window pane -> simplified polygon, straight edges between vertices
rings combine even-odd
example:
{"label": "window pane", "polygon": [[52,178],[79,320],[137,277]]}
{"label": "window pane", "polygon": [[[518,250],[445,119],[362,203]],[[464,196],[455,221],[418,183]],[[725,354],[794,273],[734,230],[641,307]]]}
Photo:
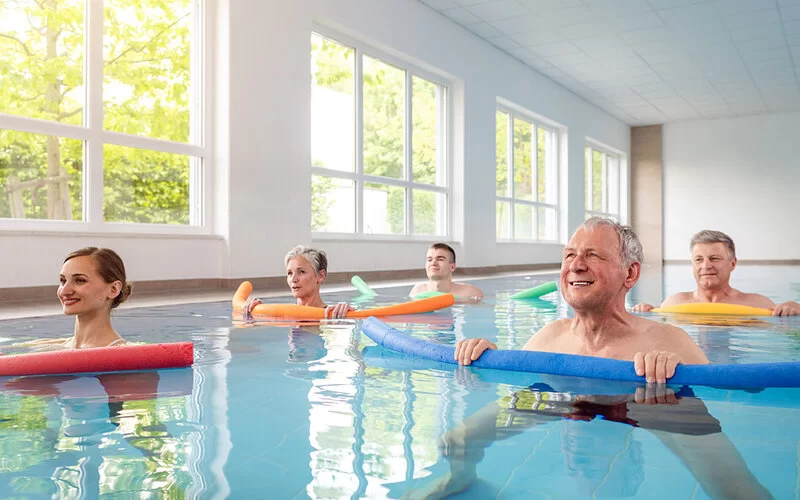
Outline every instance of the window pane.
{"label": "window pane", "polygon": [[355,232],[355,186],[353,181],[323,176],[313,175],[312,180],[312,199],[311,203],[312,215],[311,226],[313,232],[328,232],[351,233]]}
{"label": "window pane", "polygon": [[366,183],[364,190],[364,234],[405,234],[405,188],[373,183]]}
{"label": "window pane", "polygon": [[592,152],[592,205],[592,211],[604,212],[606,211],[604,202],[605,180],[603,173],[605,154],[596,150]]}
{"label": "window pane", "polygon": [[37,0],[0,1],[0,112],[27,117],[80,125],[82,121],[85,88],[83,78],[84,46],[84,0],[64,0],[45,2]]}
{"label": "window pane", "polygon": [[190,224],[190,156],[112,145],[104,145],[104,220],[110,222],[148,223],[159,224]]}
{"label": "window pane", "polygon": [[194,23],[191,0],[104,0],[104,80],[103,89],[104,111],[104,126],[106,130],[167,140],[187,142],[190,137],[190,109],[198,110],[202,107],[192,101],[191,54],[192,27]]}
{"label": "window pane", "polygon": [[556,132],[547,129],[537,128],[538,137],[537,148],[538,201],[551,204],[557,204],[557,159]]}
{"label": "window pane", "polygon": [[608,179],[608,212],[614,214],[620,214],[620,158],[609,155],[607,157]]}
{"label": "window pane", "polygon": [[508,114],[498,111],[496,114],[496,192],[497,196],[507,197],[511,197],[508,181]]}
{"label": "window pane", "polygon": [[363,56],[363,152],[364,172],[368,174],[400,179],[404,177],[404,113],[405,71],[394,67],[374,58]]}
{"label": "window pane", "polygon": [[60,220],[82,220],[82,196],[83,150],[82,141],[0,129],[0,191],[3,195],[0,199],[0,217],[7,218],[49,219]]}
{"label": "window pane", "polygon": [[354,62],[354,50],[313,33],[311,37],[311,72],[312,78],[311,101],[311,153],[312,165],[342,171],[354,171],[355,145]]}
{"label": "window pane", "polygon": [[514,209],[514,239],[521,240],[529,240],[534,238],[534,228],[535,226],[533,206],[525,204],[515,204]]}
{"label": "window pane", "polygon": [[592,209],[592,200],[591,196],[592,190],[591,188],[592,184],[591,151],[590,147],[586,147],[585,150],[585,209],[588,211]]}
{"label": "window pane", "polygon": [[413,223],[413,233],[423,235],[438,235],[442,236],[446,235],[446,222],[445,218],[446,210],[446,194],[414,189],[412,193]]}
{"label": "window pane", "polygon": [[514,183],[514,197],[519,199],[528,200],[533,200],[533,185],[532,152],[533,125],[523,120],[514,118],[514,149],[513,153]]}
{"label": "window pane", "polygon": [[538,207],[538,239],[546,241],[557,241],[558,237],[557,218],[557,213],[556,209],[544,207]]}
{"label": "window pane", "polygon": [[443,186],[446,182],[446,174],[443,154],[445,150],[444,145],[439,144],[443,125],[445,88],[416,76],[412,76],[412,168],[413,180],[419,183],[434,184]]}
{"label": "window pane", "polygon": [[498,240],[511,240],[511,228],[510,207],[510,203],[498,201],[496,204],[496,236]]}

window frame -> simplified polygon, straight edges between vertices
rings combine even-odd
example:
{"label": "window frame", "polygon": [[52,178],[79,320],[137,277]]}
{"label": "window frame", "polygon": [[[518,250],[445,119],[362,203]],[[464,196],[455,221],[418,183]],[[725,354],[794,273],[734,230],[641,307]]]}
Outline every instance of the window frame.
{"label": "window frame", "polygon": [[[497,233],[497,219],[495,215],[495,240],[499,243],[547,244],[560,243],[561,198],[560,193],[560,178],[559,169],[560,161],[561,129],[555,125],[529,111],[521,109],[511,104],[498,100],[495,112],[495,121],[498,112],[506,113],[508,117],[507,128],[507,178],[510,182],[508,196],[499,196],[495,190],[495,208],[498,202],[504,202],[509,204],[509,217],[510,221],[509,232],[510,238],[498,238]],[[514,196],[514,147],[513,124],[516,117],[533,125],[534,129],[532,149],[533,200],[522,200]],[[554,168],[552,174],[555,180],[555,184],[553,192],[556,202],[552,203],[539,202],[538,189],[538,131],[539,127],[552,133],[554,138],[553,159]],[[529,239],[518,239],[514,237],[514,226],[515,204],[523,204],[531,206],[533,210],[535,225],[534,237]],[[555,239],[539,239],[539,207],[552,209],[556,212],[555,231]],[[495,179],[497,170],[497,161],[495,157]],[[495,122],[495,145],[497,139]]]}
{"label": "window frame", "polygon": [[[447,241],[452,238],[453,226],[453,191],[452,142],[453,92],[454,82],[430,69],[426,69],[400,54],[395,55],[323,25],[314,23],[308,37],[314,34],[354,50],[353,78],[354,82],[354,170],[350,172],[315,166],[309,161],[311,169],[309,179],[316,175],[353,181],[355,191],[354,232],[311,231],[312,240],[427,241],[434,237]],[[378,176],[364,173],[363,106],[363,56],[368,56],[405,72],[404,84],[403,151],[403,179]],[[444,175],[444,185],[413,182],[413,127],[409,125],[413,116],[413,79],[414,75],[443,88],[445,94],[442,100],[444,107],[440,114],[442,124],[437,131],[437,161],[443,170],[437,170],[437,176]],[[404,210],[405,232],[401,234],[364,233],[364,190],[366,184],[380,184],[404,189]],[[445,195],[444,234],[434,235],[413,234],[413,190],[420,190]]]}
{"label": "window frame", "polygon": [[[584,200],[585,219],[594,216],[612,218],[624,224],[627,211],[623,210],[625,177],[622,173],[626,167],[626,156],[620,152],[591,140],[587,139],[585,144],[584,159],[586,163],[586,148],[589,152],[588,159],[590,165],[589,176],[584,179],[584,190],[588,194],[588,198]],[[607,200],[611,200],[609,178],[611,174],[608,166],[610,157],[616,159],[617,163],[616,185],[617,191],[616,197],[617,203],[616,212],[610,210],[606,211],[589,210],[586,206],[593,207],[593,191],[594,185],[593,170],[594,166],[593,155],[595,151],[603,154],[602,174],[603,184],[601,188],[603,195]]]}
{"label": "window frame", "polygon": [[[208,38],[212,32],[211,19],[207,14],[212,7],[213,0],[190,0],[193,11],[190,57],[189,139],[186,143],[110,131],[104,128],[103,97],[104,75],[104,0],[84,0],[84,104],[82,125],[73,125],[15,115],[0,113],[0,129],[77,140],[83,142],[82,220],[0,218],[0,233],[41,231],[50,234],[61,232],[72,235],[108,233],[123,234],[212,235],[211,193],[213,174],[213,152],[210,146],[213,103],[209,85],[213,80],[212,62],[209,57]],[[104,145],[122,146],[185,156],[189,158],[190,177],[189,184],[189,224],[159,224],[104,221],[103,204],[104,170]]]}

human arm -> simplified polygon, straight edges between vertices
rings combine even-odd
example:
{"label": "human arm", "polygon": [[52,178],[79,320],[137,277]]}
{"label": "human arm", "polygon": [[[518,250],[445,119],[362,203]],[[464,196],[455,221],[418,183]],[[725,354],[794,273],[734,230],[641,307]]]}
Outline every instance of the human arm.
{"label": "human arm", "polygon": [[773,312],[773,316],[795,316],[800,315],[800,305],[796,302],[792,301],[788,301],[783,303],[775,305]]}
{"label": "human arm", "polygon": [[426,283],[419,283],[412,288],[408,295],[413,298],[417,295],[426,291]]}
{"label": "human arm", "polygon": [[648,334],[658,338],[659,343],[654,349],[647,351],[639,351],[634,354],[634,367],[637,375],[645,377],[647,382],[663,384],[674,375],[677,365],[681,363],[690,364],[708,364],[709,361],[705,354],[684,330],[670,325],[656,324],[648,330]]}
{"label": "human arm", "polygon": [[655,308],[656,307],[652,305],[647,303],[640,303],[636,305],[632,308],[633,313],[634,312],[648,312]]}
{"label": "human arm", "polygon": [[477,360],[486,350],[497,350],[497,345],[485,338],[472,338],[458,341],[455,348],[454,358],[461,365],[469,365],[473,361]]}
{"label": "human arm", "polygon": [[325,318],[330,319],[344,319],[349,311],[353,311],[356,309],[345,302],[340,302],[335,305],[330,305],[325,307]]}
{"label": "human arm", "polygon": [[252,319],[252,312],[254,308],[258,305],[263,303],[260,298],[253,297],[249,297],[242,306],[242,321],[247,321]]}

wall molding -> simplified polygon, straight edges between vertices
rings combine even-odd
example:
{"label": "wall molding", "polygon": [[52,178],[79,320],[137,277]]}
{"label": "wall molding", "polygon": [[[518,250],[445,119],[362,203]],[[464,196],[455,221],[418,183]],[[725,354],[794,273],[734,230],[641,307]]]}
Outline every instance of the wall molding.
{"label": "wall molding", "polygon": [[[133,292],[132,297],[162,295],[179,292],[201,291],[205,292],[222,291],[235,291],[239,284],[246,279],[252,282],[255,289],[262,291],[286,291],[286,277],[278,276],[276,277],[239,278],[234,279],[214,278],[181,279],[175,280],[149,280],[133,282]],[[407,280],[417,279],[422,282],[425,278],[424,269],[354,272],[339,272],[329,273],[325,283],[337,285],[349,283],[352,276],[357,274],[367,282]],[[552,270],[556,273],[561,263],[549,263],[547,264],[526,264],[457,268],[455,275],[456,280],[463,279],[473,276],[483,276],[513,272],[532,272]],[[0,288],[0,303],[4,304],[56,300],[56,285],[46,286]]]}

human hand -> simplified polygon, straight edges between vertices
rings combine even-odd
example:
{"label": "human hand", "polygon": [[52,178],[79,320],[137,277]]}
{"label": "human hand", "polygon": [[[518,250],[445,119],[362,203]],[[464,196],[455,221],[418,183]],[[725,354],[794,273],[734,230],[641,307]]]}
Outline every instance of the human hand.
{"label": "human hand", "polygon": [[472,338],[459,341],[456,345],[454,357],[461,365],[469,365],[472,361],[477,360],[487,349],[496,350],[498,346],[486,339],[480,338]]}
{"label": "human hand", "polygon": [[635,305],[632,309],[633,312],[650,312],[654,307],[653,305],[645,303],[642,303]]}
{"label": "human hand", "polygon": [[242,307],[242,320],[245,321],[252,319],[252,312],[254,308],[258,305],[263,303],[260,298],[253,297],[249,297],[245,302]]}
{"label": "human hand", "polygon": [[662,384],[649,384],[646,386],[641,386],[637,387],[634,396],[634,401],[639,404],[653,405],[658,404],[668,404],[672,405],[679,404],[679,399],[676,395],[673,389],[669,388]]}
{"label": "human hand", "polygon": [[800,304],[792,301],[788,301],[781,304],[776,305],[772,313],[773,316],[793,316],[800,315]]}
{"label": "human hand", "polygon": [[341,302],[334,305],[325,307],[325,318],[332,319],[346,319],[347,312],[356,310],[346,302]]}
{"label": "human hand", "polygon": [[635,353],[634,358],[634,367],[637,375],[645,377],[648,383],[653,383],[664,384],[668,378],[672,377],[678,364],[682,362],[681,357],[675,353],[664,351],[651,351],[646,353],[642,352]]}

